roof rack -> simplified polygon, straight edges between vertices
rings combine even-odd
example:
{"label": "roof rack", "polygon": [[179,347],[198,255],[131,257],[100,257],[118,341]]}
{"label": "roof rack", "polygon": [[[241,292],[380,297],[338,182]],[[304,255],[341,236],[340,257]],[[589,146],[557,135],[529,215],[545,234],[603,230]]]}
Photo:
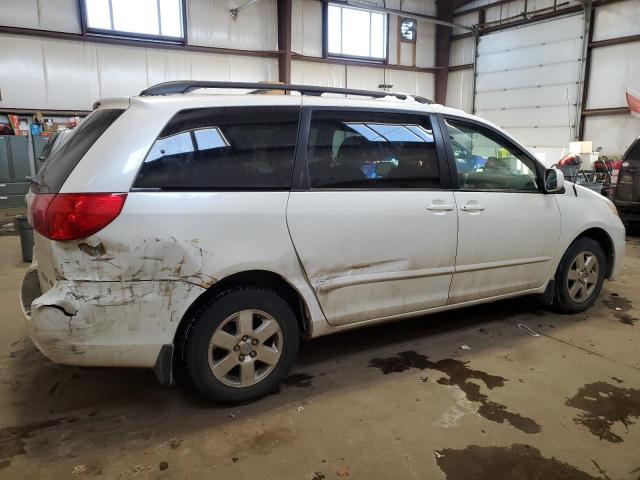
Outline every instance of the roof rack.
{"label": "roof rack", "polygon": [[420,103],[427,104],[435,103],[430,98],[399,93],[330,87],[308,85],[280,84],[248,82],[199,81],[184,80],[186,81],[172,81],[160,83],[150,87],[140,92],[140,96],[151,96],[188,93],[198,89],[213,88],[228,89],[226,88],[241,89],[249,89],[251,94],[261,93],[267,90],[294,91],[298,92],[303,95],[320,96],[326,93],[360,96],[375,98],[381,98],[392,96],[401,100],[412,99]]}

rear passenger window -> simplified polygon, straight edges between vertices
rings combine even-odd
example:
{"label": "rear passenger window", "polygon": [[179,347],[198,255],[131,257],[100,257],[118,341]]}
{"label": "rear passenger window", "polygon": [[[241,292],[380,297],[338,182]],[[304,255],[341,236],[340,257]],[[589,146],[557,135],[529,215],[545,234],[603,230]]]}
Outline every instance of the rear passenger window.
{"label": "rear passenger window", "polygon": [[439,171],[433,132],[427,115],[339,111],[315,111],[312,116],[307,154],[311,188],[440,188]]}
{"label": "rear passenger window", "polygon": [[286,189],[290,188],[299,116],[299,107],[230,107],[184,110],[175,115],[161,133],[150,150],[134,184],[134,188],[158,188],[166,190],[198,190]]}

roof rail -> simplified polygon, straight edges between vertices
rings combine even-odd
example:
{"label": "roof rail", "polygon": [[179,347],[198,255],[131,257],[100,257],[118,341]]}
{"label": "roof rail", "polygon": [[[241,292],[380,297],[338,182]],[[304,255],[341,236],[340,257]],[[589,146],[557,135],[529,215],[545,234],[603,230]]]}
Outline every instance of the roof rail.
{"label": "roof rail", "polygon": [[392,96],[402,100],[413,98],[419,103],[428,104],[435,103],[430,98],[399,93],[379,91],[375,91],[330,87],[308,85],[280,84],[249,82],[198,81],[186,80],[182,81],[172,81],[160,83],[150,87],[140,92],[140,96],[150,96],[188,93],[197,89],[214,88],[227,89],[227,88],[252,90],[251,94],[260,93],[267,90],[296,91],[303,95],[320,96],[327,93],[371,97],[372,98],[381,98]]}

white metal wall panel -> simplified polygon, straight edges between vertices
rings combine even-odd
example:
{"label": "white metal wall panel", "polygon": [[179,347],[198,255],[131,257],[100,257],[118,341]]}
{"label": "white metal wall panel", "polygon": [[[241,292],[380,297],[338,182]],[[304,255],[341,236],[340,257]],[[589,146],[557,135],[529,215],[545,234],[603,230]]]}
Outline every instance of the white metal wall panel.
{"label": "white metal wall panel", "polygon": [[109,97],[125,95],[134,95],[147,87],[147,77],[146,54],[145,48],[135,48],[104,44],[96,45],[98,61],[98,68],[100,83],[100,97]]}
{"label": "white metal wall panel", "polygon": [[621,107],[627,105],[625,94],[625,87],[640,91],[640,42],[597,48],[592,50],[591,55],[589,86],[587,104],[587,109]]}
{"label": "white metal wall panel", "polygon": [[606,155],[622,155],[633,141],[640,135],[640,119],[627,114],[623,115],[602,116],[588,117],[585,120],[584,139],[593,141],[594,147],[603,146],[602,153]]}
{"label": "white metal wall panel", "polygon": [[397,52],[398,37],[397,33],[398,25],[398,16],[391,15],[389,18],[389,41],[388,45],[389,53],[389,63],[409,66],[413,66],[413,48],[416,48],[416,67],[429,68],[435,66],[435,46],[436,26],[432,23],[422,21],[418,21],[416,43],[412,44],[407,42],[401,42],[401,61],[398,63]]}
{"label": "white metal wall panel", "polygon": [[576,117],[582,52],[583,14],[561,18],[507,30],[480,37],[478,48],[476,94],[476,113],[515,133],[527,146],[543,148],[550,157],[559,156],[575,135]]}
{"label": "white metal wall panel", "polygon": [[0,35],[0,72],[12,72],[2,77],[2,97],[0,108],[9,108],[90,110],[94,101],[102,97],[135,95],[148,86],[162,81],[184,79],[258,81],[277,79],[277,61],[272,59],[168,50],[101,44],[71,40],[56,40],[14,35]]}
{"label": "white metal wall panel", "polygon": [[322,2],[315,0],[294,0],[292,14],[292,50],[297,53],[309,56],[322,57]]}
{"label": "white metal wall panel", "polygon": [[344,65],[329,64],[293,60],[291,73],[292,83],[299,84],[315,85],[337,87],[346,87],[346,82],[345,76],[346,68]]}
{"label": "white metal wall panel", "polygon": [[516,1],[491,7],[490,7],[485,10],[485,22],[498,22],[504,19],[512,17],[521,13],[524,9],[524,0],[518,0]]}
{"label": "white metal wall panel", "polygon": [[547,9],[553,7],[554,3],[554,0],[528,0],[528,2],[527,7],[528,11],[533,11]]}
{"label": "white metal wall panel", "polygon": [[607,39],[640,34],[640,0],[628,0],[597,7],[594,22],[593,40],[597,41]]}
{"label": "white metal wall panel", "polygon": [[9,26],[76,33],[80,33],[80,26],[77,0],[0,0],[0,25]]}
{"label": "white metal wall panel", "polygon": [[[454,23],[471,27],[479,22],[479,12],[475,11],[477,12],[472,12],[464,15],[456,16],[454,19]],[[468,30],[456,27],[455,26],[453,34],[456,35],[464,34],[469,32]]]}
{"label": "white metal wall panel", "polygon": [[450,55],[450,64],[451,66],[467,64],[472,64],[474,60],[475,39],[471,37],[456,40],[451,42]]}
{"label": "white metal wall panel", "polygon": [[376,69],[374,68],[359,67],[353,66],[348,66],[346,70],[346,84],[347,88],[370,90],[379,90],[379,85],[387,82],[385,75],[385,70],[381,68]]}
{"label": "white metal wall panel", "polygon": [[292,64],[292,83],[327,86],[357,88],[377,90],[380,84],[385,83],[393,85],[393,91],[425,96],[433,98],[435,90],[434,75],[430,73],[366,67],[326,64],[294,60]]}
{"label": "white metal wall panel", "polygon": [[[307,56],[322,57],[322,2],[315,0],[294,0],[292,16],[292,51]],[[418,33],[415,46],[416,50],[416,66],[428,68],[435,66],[435,37],[436,29],[435,24],[418,20]],[[394,15],[388,15],[388,27],[389,31],[388,42],[389,63],[398,65],[397,52],[397,43],[398,17]],[[426,15],[436,15],[435,0],[405,0],[402,5],[403,10]],[[413,45],[407,43],[402,45],[401,65],[413,65]],[[387,0],[386,4],[387,8],[400,9],[400,0]],[[375,0],[368,3],[382,7],[385,3],[381,0]]]}
{"label": "white metal wall panel", "polygon": [[399,70],[385,69],[386,83],[393,85],[393,91],[430,97],[433,98],[435,93],[435,81],[434,74]]}
{"label": "white metal wall panel", "polygon": [[39,108],[46,103],[46,90],[41,41],[37,38],[9,35],[1,35],[0,40],[0,72],[3,72],[2,79],[2,100],[0,106],[17,106],[24,102],[27,108],[35,105]]}
{"label": "white metal wall panel", "polygon": [[452,71],[448,73],[447,92],[445,104],[450,107],[459,109],[471,114],[472,109],[473,91],[473,70],[467,69],[468,70]]}
{"label": "white metal wall panel", "polygon": [[234,22],[228,10],[241,3],[227,0],[188,0],[188,33],[189,43],[193,45],[255,50],[277,50],[277,19],[276,0],[262,0],[243,9],[238,15]]}
{"label": "white metal wall panel", "polygon": [[391,14],[388,18],[389,30],[388,41],[389,63],[394,64],[398,64],[397,51],[398,37],[397,33],[398,29],[398,17]]}
{"label": "white metal wall panel", "polygon": [[[527,0],[527,11],[533,11],[553,7],[554,3],[554,0]],[[475,0],[464,5],[455,10],[457,12],[464,11],[473,8],[495,3],[495,0]],[[521,12],[524,6],[523,0],[515,0],[510,4],[515,4],[521,8],[520,12],[517,12],[516,14]],[[512,6],[511,8],[505,10],[505,15],[502,16],[503,19],[508,14],[512,14],[514,10]],[[576,3],[576,0],[572,0],[568,3]],[[566,3],[557,1],[556,3]]]}
{"label": "white metal wall panel", "polygon": [[43,53],[43,67],[45,81],[40,88],[44,87],[46,94],[46,104],[48,108],[61,110],[70,109],[84,109],[93,102],[100,97],[100,78],[97,60],[97,52],[95,44],[80,42],[74,42],[59,40],[50,40],[41,42],[41,49]]}
{"label": "white metal wall panel", "polygon": [[191,73],[189,53],[180,51],[148,49],[146,53],[148,83],[151,85],[175,79],[187,79],[192,78]]}
{"label": "white metal wall panel", "polygon": [[429,68],[435,66],[435,49],[436,27],[434,23],[419,21],[417,26],[418,30],[416,45],[416,67]]}
{"label": "white metal wall panel", "polygon": [[392,9],[400,9],[425,15],[435,16],[437,12],[436,0],[372,0],[374,1],[368,0],[370,1],[361,3],[371,3],[383,7],[385,6]]}

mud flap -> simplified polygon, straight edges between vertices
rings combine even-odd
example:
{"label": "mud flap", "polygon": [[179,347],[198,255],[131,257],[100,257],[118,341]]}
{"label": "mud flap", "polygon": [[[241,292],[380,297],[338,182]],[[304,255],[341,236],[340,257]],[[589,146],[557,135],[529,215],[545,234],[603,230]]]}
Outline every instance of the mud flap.
{"label": "mud flap", "polygon": [[555,279],[550,279],[544,292],[539,296],[539,300],[544,304],[549,306],[553,305],[554,301],[555,293]]}
{"label": "mud flap", "polygon": [[166,344],[162,346],[154,367],[154,372],[161,385],[168,386],[173,385],[172,365],[173,367],[173,356],[174,346],[171,344]]}

